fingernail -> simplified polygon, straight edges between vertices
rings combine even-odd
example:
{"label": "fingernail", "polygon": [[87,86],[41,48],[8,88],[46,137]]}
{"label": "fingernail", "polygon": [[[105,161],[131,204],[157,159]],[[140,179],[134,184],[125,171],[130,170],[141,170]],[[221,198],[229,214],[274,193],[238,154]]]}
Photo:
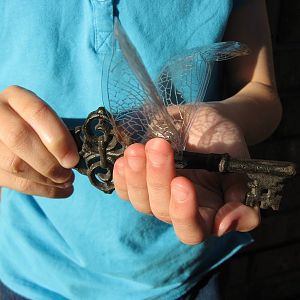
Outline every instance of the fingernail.
{"label": "fingernail", "polygon": [[76,152],[69,152],[68,154],[64,156],[64,157],[60,162],[63,167],[68,168],[72,168],[77,165],[77,164],[79,160],[79,154]]}
{"label": "fingernail", "polygon": [[227,233],[231,231],[231,224],[221,223],[219,227],[218,234],[218,236],[222,236]]}
{"label": "fingernail", "polygon": [[145,165],[145,161],[142,157],[132,156],[128,156],[127,158],[127,162],[129,166],[133,171],[138,172],[142,170]]}
{"label": "fingernail", "polygon": [[188,196],[188,192],[182,187],[178,186],[172,189],[172,197],[176,202],[180,203],[184,203],[186,200]]}

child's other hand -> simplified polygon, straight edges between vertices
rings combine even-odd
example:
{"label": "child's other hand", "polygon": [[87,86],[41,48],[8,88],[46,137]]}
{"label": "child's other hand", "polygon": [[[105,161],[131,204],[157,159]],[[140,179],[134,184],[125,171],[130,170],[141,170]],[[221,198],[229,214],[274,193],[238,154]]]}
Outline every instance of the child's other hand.
{"label": "child's other hand", "polygon": [[[260,220],[259,209],[248,207],[242,204],[246,190],[245,179],[235,175],[223,175],[200,170],[180,170],[180,176],[176,173],[173,152],[169,143],[158,138],[148,141],[146,145],[134,144],[127,148],[123,157],[117,160],[114,170],[114,181],[117,193],[122,199],[130,201],[137,211],[147,214],[152,214],[162,221],[172,224],[179,239],[185,244],[198,244],[213,234],[220,236],[231,230],[248,231],[258,226]],[[208,153],[212,152],[219,153],[227,152],[234,157],[244,158],[249,156],[248,149],[240,129],[231,121],[223,117],[219,111],[210,105],[203,105],[199,110],[190,130],[188,145],[188,150],[196,152]]]}
{"label": "child's other hand", "polygon": [[43,196],[53,198],[59,198],[68,197],[72,192],[73,172],[69,169],[76,165],[79,159],[75,143],[67,129],[52,109],[32,92],[17,86],[11,86],[0,93],[0,118],[1,122],[0,131],[0,186],[12,189],[28,194]]}

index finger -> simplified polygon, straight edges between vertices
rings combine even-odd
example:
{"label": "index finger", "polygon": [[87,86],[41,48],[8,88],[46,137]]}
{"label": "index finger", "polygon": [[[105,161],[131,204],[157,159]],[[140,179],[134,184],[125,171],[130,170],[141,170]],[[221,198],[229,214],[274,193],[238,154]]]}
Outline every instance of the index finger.
{"label": "index finger", "polygon": [[58,161],[64,168],[72,168],[78,163],[79,157],[76,145],[74,140],[63,122],[52,109],[52,108],[32,92],[20,87],[14,86],[5,90],[3,94],[11,108],[32,127],[48,150]]}

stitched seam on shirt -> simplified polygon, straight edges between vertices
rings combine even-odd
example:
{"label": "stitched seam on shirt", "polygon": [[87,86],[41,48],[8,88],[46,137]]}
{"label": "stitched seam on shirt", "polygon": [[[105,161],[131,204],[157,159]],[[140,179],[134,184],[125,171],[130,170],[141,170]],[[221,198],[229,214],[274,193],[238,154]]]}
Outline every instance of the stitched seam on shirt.
{"label": "stitched seam on shirt", "polygon": [[91,4],[92,4],[93,16],[94,37],[94,50],[98,53],[100,53],[103,47],[108,39],[109,39],[112,33],[111,31],[103,31],[99,30],[98,11],[98,9],[97,2],[102,3],[109,2],[112,0],[104,0],[98,1],[100,0],[90,0]]}
{"label": "stitched seam on shirt", "polygon": [[97,52],[101,47],[102,49],[102,47],[109,38],[110,37],[112,33],[110,32],[103,32],[100,34],[99,34],[99,31],[98,33],[99,35],[103,36],[106,35],[107,35],[106,37],[101,39],[101,43],[100,43],[98,38],[98,42],[98,46],[97,44],[96,48]]}
{"label": "stitched seam on shirt", "polygon": [[93,0],[90,0],[90,1],[92,5],[93,15],[92,14],[93,19],[93,23],[94,31],[93,29],[94,37],[94,49],[97,53],[98,49],[97,51],[98,37],[98,29],[97,24],[98,26],[96,15],[96,8]]}

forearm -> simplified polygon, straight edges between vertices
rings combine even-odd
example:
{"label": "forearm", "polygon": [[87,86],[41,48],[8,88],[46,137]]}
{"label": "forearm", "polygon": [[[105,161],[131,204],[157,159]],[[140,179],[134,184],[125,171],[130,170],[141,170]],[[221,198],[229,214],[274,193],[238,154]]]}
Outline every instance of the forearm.
{"label": "forearm", "polygon": [[250,55],[233,61],[228,63],[225,68],[225,87],[226,97],[231,97],[215,105],[221,114],[235,122],[241,129],[245,137],[247,144],[255,144],[269,137],[277,126],[281,118],[281,104],[277,93],[272,58],[272,49],[265,0],[252,0],[246,2],[240,9],[236,10],[232,13],[224,39],[242,41],[250,47],[251,51]]}
{"label": "forearm", "polygon": [[225,117],[235,122],[242,131],[245,137],[247,144],[250,145],[260,142],[269,137],[279,124],[281,117],[282,110],[280,101],[276,89],[258,82],[250,82],[237,93],[233,96],[222,101],[211,104]]}

